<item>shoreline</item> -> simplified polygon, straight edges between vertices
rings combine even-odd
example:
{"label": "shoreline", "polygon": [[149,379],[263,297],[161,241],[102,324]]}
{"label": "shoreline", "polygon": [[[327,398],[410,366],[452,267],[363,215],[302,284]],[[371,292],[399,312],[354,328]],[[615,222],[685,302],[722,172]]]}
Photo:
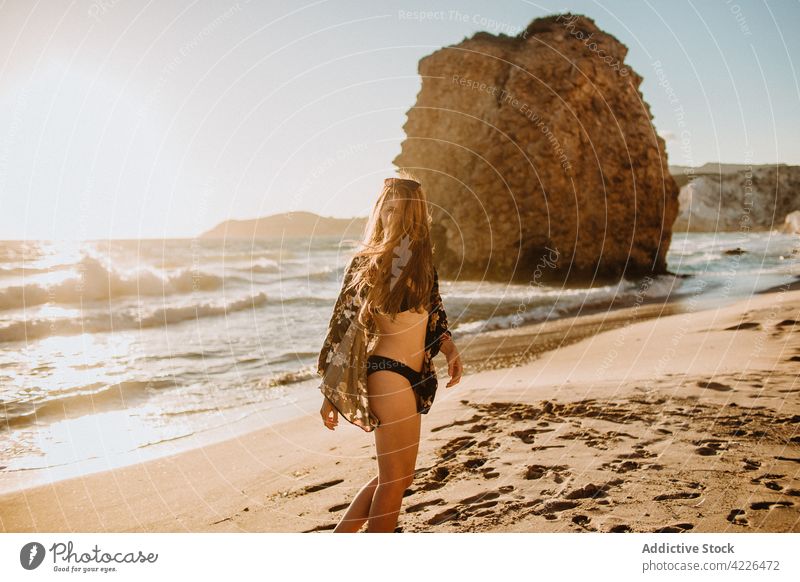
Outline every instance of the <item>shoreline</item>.
{"label": "shoreline", "polygon": [[[480,334],[482,339],[458,345],[465,361],[521,360],[518,365],[465,373],[460,385],[445,389],[446,374],[440,373],[440,388],[431,413],[424,415],[416,477],[403,502],[399,524],[404,531],[657,531],[800,531],[798,512],[800,489],[795,468],[800,459],[796,373],[800,350],[800,293],[793,285],[717,308],[693,311],[679,301],[625,308]],[[374,437],[342,422],[335,432],[324,429],[317,416],[318,398],[309,397],[301,416],[198,448],[135,464],[15,491],[0,496],[0,522],[4,531],[329,531],[358,488],[375,473]],[[672,357],[664,361],[644,349],[674,344]],[[741,474],[741,487],[721,486]],[[728,510],[707,514],[708,507],[722,504]]]}
{"label": "shoreline", "polygon": [[[677,295],[673,298],[659,297],[644,300],[635,306],[625,304],[624,300],[582,305],[551,321],[529,322],[513,327],[481,332],[455,333],[466,375],[494,369],[520,366],[535,360],[549,351],[561,348],[596,334],[643,320],[681,312],[683,296]],[[91,474],[119,469],[161,458],[173,456],[239,437],[244,434],[298,419],[318,400],[317,378],[311,378],[289,386],[299,402],[281,404],[276,407],[248,413],[245,417],[197,432],[189,436],[165,440],[132,450],[113,459],[113,464],[104,458],[93,458],[39,468],[20,469],[0,474],[0,496]],[[446,360],[442,355],[434,361],[440,381],[448,378]]]}
{"label": "shoreline", "polygon": [[[454,334],[462,353],[466,374],[472,374],[489,369],[518,366],[533,361],[549,350],[561,348],[595,334],[646,319],[668,315],[685,308],[687,298],[691,295],[709,305],[720,301],[727,303],[735,300],[736,294],[712,298],[703,291],[680,290],[682,280],[692,278],[684,275],[674,279],[670,290],[659,281],[660,290],[669,295],[646,297],[651,285],[646,278],[636,282],[639,293],[631,295],[630,290],[613,298],[597,299],[563,308],[558,300],[552,307],[559,317],[548,321],[528,321],[506,327],[480,332],[456,329]],[[309,405],[299,401],[316,398],[316,377],[310,373],[303,373],[307,379],[278,386],[286,392],[284,396],[271,402],[253,402],[217,415],[179,435],[164,434],[143,444],[132,443],[127,447],[116,446],[116,452],[95,451],[91,446],[78,449],[82,454],[69,453],[64,440],[55,440],[60,450],[50,450],[46,456],[38,458],[32,454],[8,459],[0,471],[0,495],[42,484],[46,484],[90,473],[109,470],[179,453],[231,438],[304,414]],[[57,418],[50,424],[44,423],[35,432],[52,445],[55,437],[47,432],[55,426],[62,432],[74,431],[86,439],[88,433],[83,427],[97,423],[110,424],[109,420],[113,414],[125,423],[125,402],[119,402],[117,407],[107,407],[88,415],[67,408],[57,411]],[[446,361],[437,357],[436,366],[441,378],[446,376]],[[95,442],[103,438],[102,431],[95,426]]]}

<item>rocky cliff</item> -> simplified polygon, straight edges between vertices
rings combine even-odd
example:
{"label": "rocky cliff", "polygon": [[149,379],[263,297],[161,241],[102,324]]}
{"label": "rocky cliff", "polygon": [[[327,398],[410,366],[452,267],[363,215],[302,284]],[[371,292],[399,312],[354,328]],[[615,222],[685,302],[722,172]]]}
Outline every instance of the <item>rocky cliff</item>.
{"label": "rocky cliff", "polygon": [[679,214],[673,226],[673,230],[706,232],[723,231],[753,231],[779,229],[784,228],[785,217],[793,211],[800,210],[800,166],[779,165],[741,166],[730,167],[707,165],[701,168],[684,168],[683,173],[688,178],[686,184],[681,187],[679,197]]}
{"label": "rocky cliff", "polygon": [[479,33],[456,45],[443,48],[419,61],[422,88],[404,126],[407,137],[394,164],[414,170],[426,187],[434,215],[433,236],[440,272],[445,277],[531,280],[535,278],[587,278],[663,272],[677,206],[678,187],[668,170],[664,141],[655,132],[649,108],[638,88],[643,79],[623,63],[628,49],[612,36],[601,31],[590,18],[568,14],[536,19],[517,37]]}

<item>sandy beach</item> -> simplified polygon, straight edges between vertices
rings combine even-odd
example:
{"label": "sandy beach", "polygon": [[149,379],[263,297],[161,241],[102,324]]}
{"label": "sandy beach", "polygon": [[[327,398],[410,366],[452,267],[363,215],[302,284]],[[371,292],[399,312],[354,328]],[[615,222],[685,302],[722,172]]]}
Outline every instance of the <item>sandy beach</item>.
{"label": "sandy beach", "polygon": [[[800,532],[800,328],[800,290],[788,285],[717,309],[701,309],[688,300],[677,304],[636,306],[487,334],[459,346],[468,364],[461,384],[447,390],[443,356],[440,360],[440,387],[433,409],[423,420],[417,474],[404,499],[398,529],[404,532],[685,532]],[[330,530],[359,488],[375,474],[374,437],[342,421],[334,433],[321,426],[316,398],[304,417],[219,443],[143,463],[18,491],[0,497],[0,527],[6,532],[305,532]]]}

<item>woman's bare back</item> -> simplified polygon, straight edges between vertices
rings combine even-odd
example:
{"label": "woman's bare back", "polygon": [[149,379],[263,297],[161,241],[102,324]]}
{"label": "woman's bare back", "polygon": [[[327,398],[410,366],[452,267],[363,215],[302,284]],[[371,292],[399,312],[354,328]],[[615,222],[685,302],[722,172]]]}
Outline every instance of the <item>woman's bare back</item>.
{"label": "woman's bare back", "polygon": [[379,332],[379,338],[372,354],[385,356],[396,360],[410,367],[416,371],[421,371],[424,358],[424,346],[428,317],[428,311],[420,308],[420,311],[408,310],[399,312],[393,320],[389,315],[379,313],[374,316]]}

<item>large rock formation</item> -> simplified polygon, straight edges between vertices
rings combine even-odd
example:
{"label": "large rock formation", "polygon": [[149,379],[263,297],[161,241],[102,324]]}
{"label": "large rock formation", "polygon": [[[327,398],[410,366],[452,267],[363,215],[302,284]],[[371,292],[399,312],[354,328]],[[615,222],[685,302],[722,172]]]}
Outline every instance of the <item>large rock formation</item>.
{"label": "large rock formation", "polygon": [[783,229],[786,216],[793,211],[800,210],[800,166],[788,166],[784,164],[760,166],[707,164],[699,168],[681,168],[687,183],[681,187],[679,197],[679,214],[673,226],[674,231],[714,232],[719,231],[753,231]]}
{"label": "large rock formation", "polygon": [[678,188],[668,170],[664,141],[656,134],[649,109],[638,89],[642,79],[623,62],[628,49],[612,36],[601,31],[590,18],[565,14],[535,20],[517,37],[481,33],[423,58],[418,64],[423,86],[404,126],[407,135],[395,165],[415,171],[427,189],[434,216],[433,235],[441,275],[451,277],[526,280],[556,278],[589,278],[663,272],[677,206]]}

